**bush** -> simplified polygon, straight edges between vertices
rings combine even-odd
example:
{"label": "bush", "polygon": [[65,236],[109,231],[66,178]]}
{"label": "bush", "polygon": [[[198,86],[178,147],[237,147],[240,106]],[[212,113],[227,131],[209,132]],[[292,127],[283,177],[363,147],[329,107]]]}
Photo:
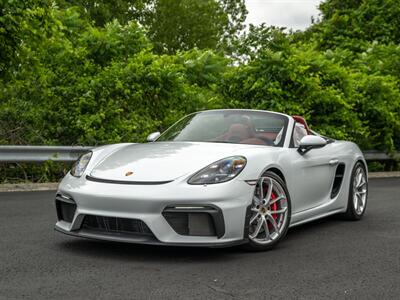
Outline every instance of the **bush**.
{"label": "bush", "polygon": [[[228,60],[209,51],[193,51],[176,55],[156,55],[151,52],[151,46],[146,38],[143,30],[131,22],[123,26],[116,21],[107,25],[104,29],[94,28],[88,24],[83,25],[76,11],[68,10],[57,16],[56,23],[59,29],[52,35],[42,40],[42,45],[33,49],[26,45],[20,49],[26,56],[20,60],[20,68],[7,83],[1,86],[2,92],[0,106],[0,144],[57,144],[72,145],[79,144],[94,145],[127,141],[143,141],[149,132],[164,129],[178,118],[192,111],[223,106],[219,97],[212,89],[218,79],[218,73],[227,66]],[[79,35],[70,34],[76,27],[81,31]]]}
{"label": "bush", "polygon": [[321,52],[305,48],[299,45],[293,45],[281,51],[272,51],[268,49],[261,51],[257,57],[227,74],[223,85],[223,95],[230,100],[233,106],[280,111],[291,115],[298,114],[306,117],[314,130],[334,138],[356,141],[364,149],[394,150],[398,146],[400,105],[400,94],[395,81],[391,77],[376,75],[370,75],[342,66],[329,58],[330,53]]}

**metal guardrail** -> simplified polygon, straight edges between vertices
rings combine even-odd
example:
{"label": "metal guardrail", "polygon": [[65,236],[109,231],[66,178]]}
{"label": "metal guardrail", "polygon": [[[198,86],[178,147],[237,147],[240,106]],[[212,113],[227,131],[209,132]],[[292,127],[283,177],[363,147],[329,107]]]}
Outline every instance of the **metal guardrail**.
{"label": "metal guardrail", "polygon": [[0,146],[0,162],[6,162],[10,163],[21,162],[43,162],[51,160],[51,161],[64,162],[72,162],[76,160],[82,154],[88,151],[94,147],[72,146]]}
{"label": "metal guardrail", "polygon": [[397,152],[390,154],[373,150],[368,150],[370,151],[365,151],[363,152],[364,156],[367,161],[387,161],[400,160],[400,152]]}
{"label": "metal guardrail", "polygon": [[[51,161],[66,162],[73,162],[82,154],[94,148],[93,146],[0,146],[0,162],[14,163],[19,162],[43,162],[51,160]],[[400,153],[389,154],[377,151],[365,151],[364,156],[367,161],[385,161],[400,160]]]}

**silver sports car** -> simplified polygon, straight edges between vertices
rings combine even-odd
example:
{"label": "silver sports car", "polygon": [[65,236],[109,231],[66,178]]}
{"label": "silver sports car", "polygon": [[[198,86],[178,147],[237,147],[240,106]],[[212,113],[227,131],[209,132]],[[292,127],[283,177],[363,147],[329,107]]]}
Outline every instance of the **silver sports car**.
{"label": "silver sports car", "polygon": [[55,229],[63,233],[80,237],[132,243],[216,247],[244,244],[248,249],[263,250],[272,248],[283,238],[290,227],[334,214],[342,214],[346,219],[359,220],[365,212],[367,200],[367,168],[365,160],[358,146],[351,142],[334,140],[320,135],[310,129],[303,117],[266,111],[248,110],[213,110],[194,113],[183,118],[161,134],[157,132],[150,135],[146,144],[127,143],[103,146],[81,156],[59,185],[55,201],[58,218]]}

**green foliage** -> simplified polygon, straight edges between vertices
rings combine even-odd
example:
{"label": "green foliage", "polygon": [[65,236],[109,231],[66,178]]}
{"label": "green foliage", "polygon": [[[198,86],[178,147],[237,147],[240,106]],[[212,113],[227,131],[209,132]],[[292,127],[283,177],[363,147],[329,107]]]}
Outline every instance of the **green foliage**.
{"label": "green foliage", "polygon": [[0,163],[0,183],[10,183],[33,182],[56,182],[65,175],[69,171],[71,167],[71,163],[63,163],[51,161],[48,161],[42,164],[30,163]]}
{"label": "green foliage", "polygon": [[226,80],[225,95],[242,106],[284,112],[292,115],[296,114],[303,115],[308,119],[314,129],[334,138],[343,139],[357,140],[368,132],[354,110],[355,104],[353,98],[355,92],[347,70],[327,59],[324,54],[311,50],[303,49],[296,45],[276,52],[268,49],[261,51],[256,59],[251,60],[248,64],[241,66],[239,72],[232,72]]}
{"label": "green foliage", "polygon": [[151,53],[151,46],[142,29],[135,23],[129,22],[125,25],[120,25],[116,20],[102,28],[94,27],[87,23],[83,23],[76,8],[54,12],[54,26],[57,30],[43,38],[38,45],[32,47],[28,44],[22,45],[20,51],[24,54],[19,61],[19,72],[13,72],[10,80],[4,85],[0,85],[2,92],[0,96],[0,143],[8,144],[101,144],[125,141],[143,141],[148,133],[157,129],[164,129],[179,117],[196,110],[222,106],[220,98],[212,91],[212,85],[216,84],[218,72],[227,67],[228,60],[209,51],[193,51],[176,55],[162,56]]}
{"label": "green foliage", "polygon": [[394,150],[399,148],[400,124],[400,94],[396,80],[391,77],[379,75],[372,75],[348,68],[332,61],[330,52],[320,52],[301,45],[295,44],[279,51],[274,51],[268,48],[259,52],[258,56],[246,64],[228,74],[223,91],[225,97],[231,99],[234,105],[283,112],[290,114],[305,115],[314,130],[333,138],[351,140],[356,142],[364,149]]}
{"label": "green foliage", "polygon": [[125,61],[130,57],[143,50],[150,50],[152,47],[150,43],[145,36],[143,31],[135,22],[128,22],[125,26],[121,26],[117,20],[112,21],[114,22],[109,23],[103,28],[93,27],[89,27],[89,30],[83,33],[81,37],[85,47],[89,51],[87,58],[97,65],[105,66],[115,61]]}
{"label": "green foliage", "polygon": [[115,19],[121,24],[125,24],[133,20],[142,20],[154,0],[115,0],[111,1],[107,0],[98,0],[94,1],[86,0],[57,0],[57,3],[63,8],[68,8],[75,6],[79,8],[81,14],[87,16],[87,20],[93,20],[96,26],[103,26]]}
{"label": "green foliage", "polygon": [[320,23],[312,27],[311,31],[317,33],[314,37],[318,40],[318,42],[323,49],[333,48],[335,47],[346,48],[358,51],[363,49],[365,42],[377,41],[385,44],[393,42],[399,45],[400,41],[400,8],[398,0],[352,0],[348,1],[336,0],[327,0],[320,5],[320,9],[324,17]]}
{"label": "green foliage", "polygon": [[400,44],[389,43],[387,45],[374,42],[369,44],[367,49],[363,52],[359,53],[352,63],[354,67],[366,73],[371,74],[391,75],[396,78],[400,80]]}
{"label": "green foliage", "polygon": [[[58,0],[58,7],[48,0],[0,1],[0,144],[13,144],[96,145],[120,142],[142,142],[151,131],[163,130],[185,114],[198,110],[224,107],[266,109],[305,116],[313,129],[334,138],[356,141],[363,149],[391,151],[400,149],[400,71],[399,8],[394,0],[349,1],[327,0],[321,6],[324,18],[305,32],[287,33],[277,28],[263,26],[253,27],[238,37],[246,14],[244,0],[192,0],[176,1],[160,0],[104,1]],[[43,167],[15,165],[9,168],[2,166],[0,180],[14,177],[39,180],[53,180],[56,174],[61,175],[65,170],[49,163]],[[230,53],[229,59],[222,53]],[[375,164],[376,169],[384,167]]]}
{"label": "green foliage", "polygon": [[180,1],[168,0],[158,0],[155,4],[154,12],[152,17],[148,23],[149,29],[149,37],[154,42],[156,51],[160,53],[174,53],[178,50],[188,50],[196,47],[202,49],[207,48],[212,49],[216,49],[220,38],[223,33],[223,25],[228,22],[227,15],[219,9],[218,3],[214,0],[184,0]]}
{"label": "green foliage", "polygon": [[221,80],[221,74],[223,74],[229,69],[228,66],[230,60],[214,53],[215,52],[210,51],[190,50],[191,51],[184,52],[177,56],[180,63],[182,63],[185,67],[185,75],[191,84],[195,84],[203,87],[207,87],[212,90],[216,91]]}
{"label": "green foliage", "polygon": [[240,33],[242,33],[245,28],[244,22],[245,22],[248,12],[245,4],[245,0],[219,0],[220,9],[226,14],[229,22],[225,23],[222,44],[228,54],[234,52],[235,42]]}
{"label": "green foliage", "polygon": [[215,49],[228,51],[233,39],[243,28],[243,23],[247,13],[243,0],[183,0],[179,1],[171,0],[158,0],[154,2],[154,9],[150,11],[144,19],[144,23],[147,27],[150,40],[154,43],[156,53],[174,53],[179,50],[188,50],[193,48],[204,49]]}
{"label": "green foliage", "polygon": [[20,54],[20,46],[29,41],[33,45],[45,35],[53,30],[52,26],[52,9],[50,9],[50,0],[37,0],[15,1],[0,0],[0,78],[5,76],[9,68],[18,63],[17,58]]}
{"label": "green foliage", "polygon": [[86,16],[86,19],[101,27],[115,20],[124,25],[130,21],[136,21],[148,30],[148,36],[154,45],[154,50],[158,53],[167,53],[172,54],[180,50],[188,50],[193,48],[221,50],[227,52],[233,51],[232,44],[236,37],[244,28],[244,23],[247,13],[244,0],[127,0],[106,1],[70,0],[56,0],[62,8],[77,7],[82,15]]}
{"label": "green foliage", "polygon": [[246,61],[250,59],[255,59],[259,56],[261,52],[268,49],[275,52],[279,52],[289,47],[292,39],[290,35],[285,34],[281,29],[274,27],[268,27],[263,24],[257,27],[251,24],[250,23],[249,30],[241,35],[239,39],[234,42],[235,50],[232,55],[238,60],[241,61]]}

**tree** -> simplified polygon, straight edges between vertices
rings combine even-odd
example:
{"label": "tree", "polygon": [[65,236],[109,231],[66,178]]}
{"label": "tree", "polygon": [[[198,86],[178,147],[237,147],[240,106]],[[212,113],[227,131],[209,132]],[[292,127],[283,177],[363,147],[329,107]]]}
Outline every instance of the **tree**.
{"label": "tree", "polygon": [[186,50],[194,48],[224,50],[228,52],[232,51],[232,42],[244,27],[244,23],[247,13],[243,0],[183,0],[179,1],[171,0],[155,0],[154,9],[145,16],[145,24],[149,31],[149,36],[155,45],[155,50],[160,53],[174,53],[179,50]]}
{"label": "tree", "polygon": [[155,45],[156,52],[163,53],[174,53],[179,50],[188,50],[194,48],[205,49],[203,48],[216,49],[224,33],[224,30],[229,21],[227,16],[216,1],[212,0],[184,0],[180,1],[170,0],[157,0],[154,10],[150,18],[147,18],[146,23],[149,29],[149,37]]}
{"label": "tree", "polygon": [[386,44],[393,42],[397,44],[400,43],[400,6],[398,0],[370,0],[366,1],[360,0],[350,0],[346,1],[336,0],[327,0],[320,5],[320,9],[322,13],[323,17],[321,22],[310,28],[310,31],[314,33],[314,38],[318,40],[319,45],[323,49],[333,48],[337,47],[350,49],[354,51],[361,51],[367,47],[365,42],[370,42],[377,41]]}
{"label": "tree", "polygon": [[82,15],[86,15],[89,19],[94,21],[94,24],[101,27],[117,18],[120,24],[125,24],[129,21],[142,21],[146,15],[147,9],[153,5],[154,0],[115,0],[111,1],[107,0],[97,0],[93,1],[87,0],[56,0],[62,9],[74,6],[80,7]]}
{"label": "tree", "polygon": [[125,24],[129,21],[136,21],[148,30],[148,36],[154,44],[156,53],[174,53],[179,50],[187,50],[192,48],[222,50],[231,52],[233,41],[245,27],[244,23],[247,13],[244,0],[127,0],[108,1],[104,0],[91,1],[87,0],[57,0],[62,7],[78,6],[83,14],[93,21],[98,26],[104,26],[116,18],[121,24]]}
{"label": "tree", "polygon": [[0,77],[6,77],[8,68],[17,63],[19,55],[20,45],[29,40],[31,44],[35,43],[39,39],[41,35],[52,30],[52,26],[54,26],[53,17],[49,8],[51,6],[50,0],[40,0],[12,1],[0,0]]}
{"label": "tree", "polygon": [[233,56],[238,60],[243,62],[249,59],[253,59],[258,57],[262,51],[268,49],[274,51],[280,51],[288,47],[291,41],[291,36],[285,33],[282,28],[278,28],[271,26],[266,26],[264,23],[258,26],[255,26],[251,23],[248,31],[240,35],[240,36],[234,43],[234,47]]}

